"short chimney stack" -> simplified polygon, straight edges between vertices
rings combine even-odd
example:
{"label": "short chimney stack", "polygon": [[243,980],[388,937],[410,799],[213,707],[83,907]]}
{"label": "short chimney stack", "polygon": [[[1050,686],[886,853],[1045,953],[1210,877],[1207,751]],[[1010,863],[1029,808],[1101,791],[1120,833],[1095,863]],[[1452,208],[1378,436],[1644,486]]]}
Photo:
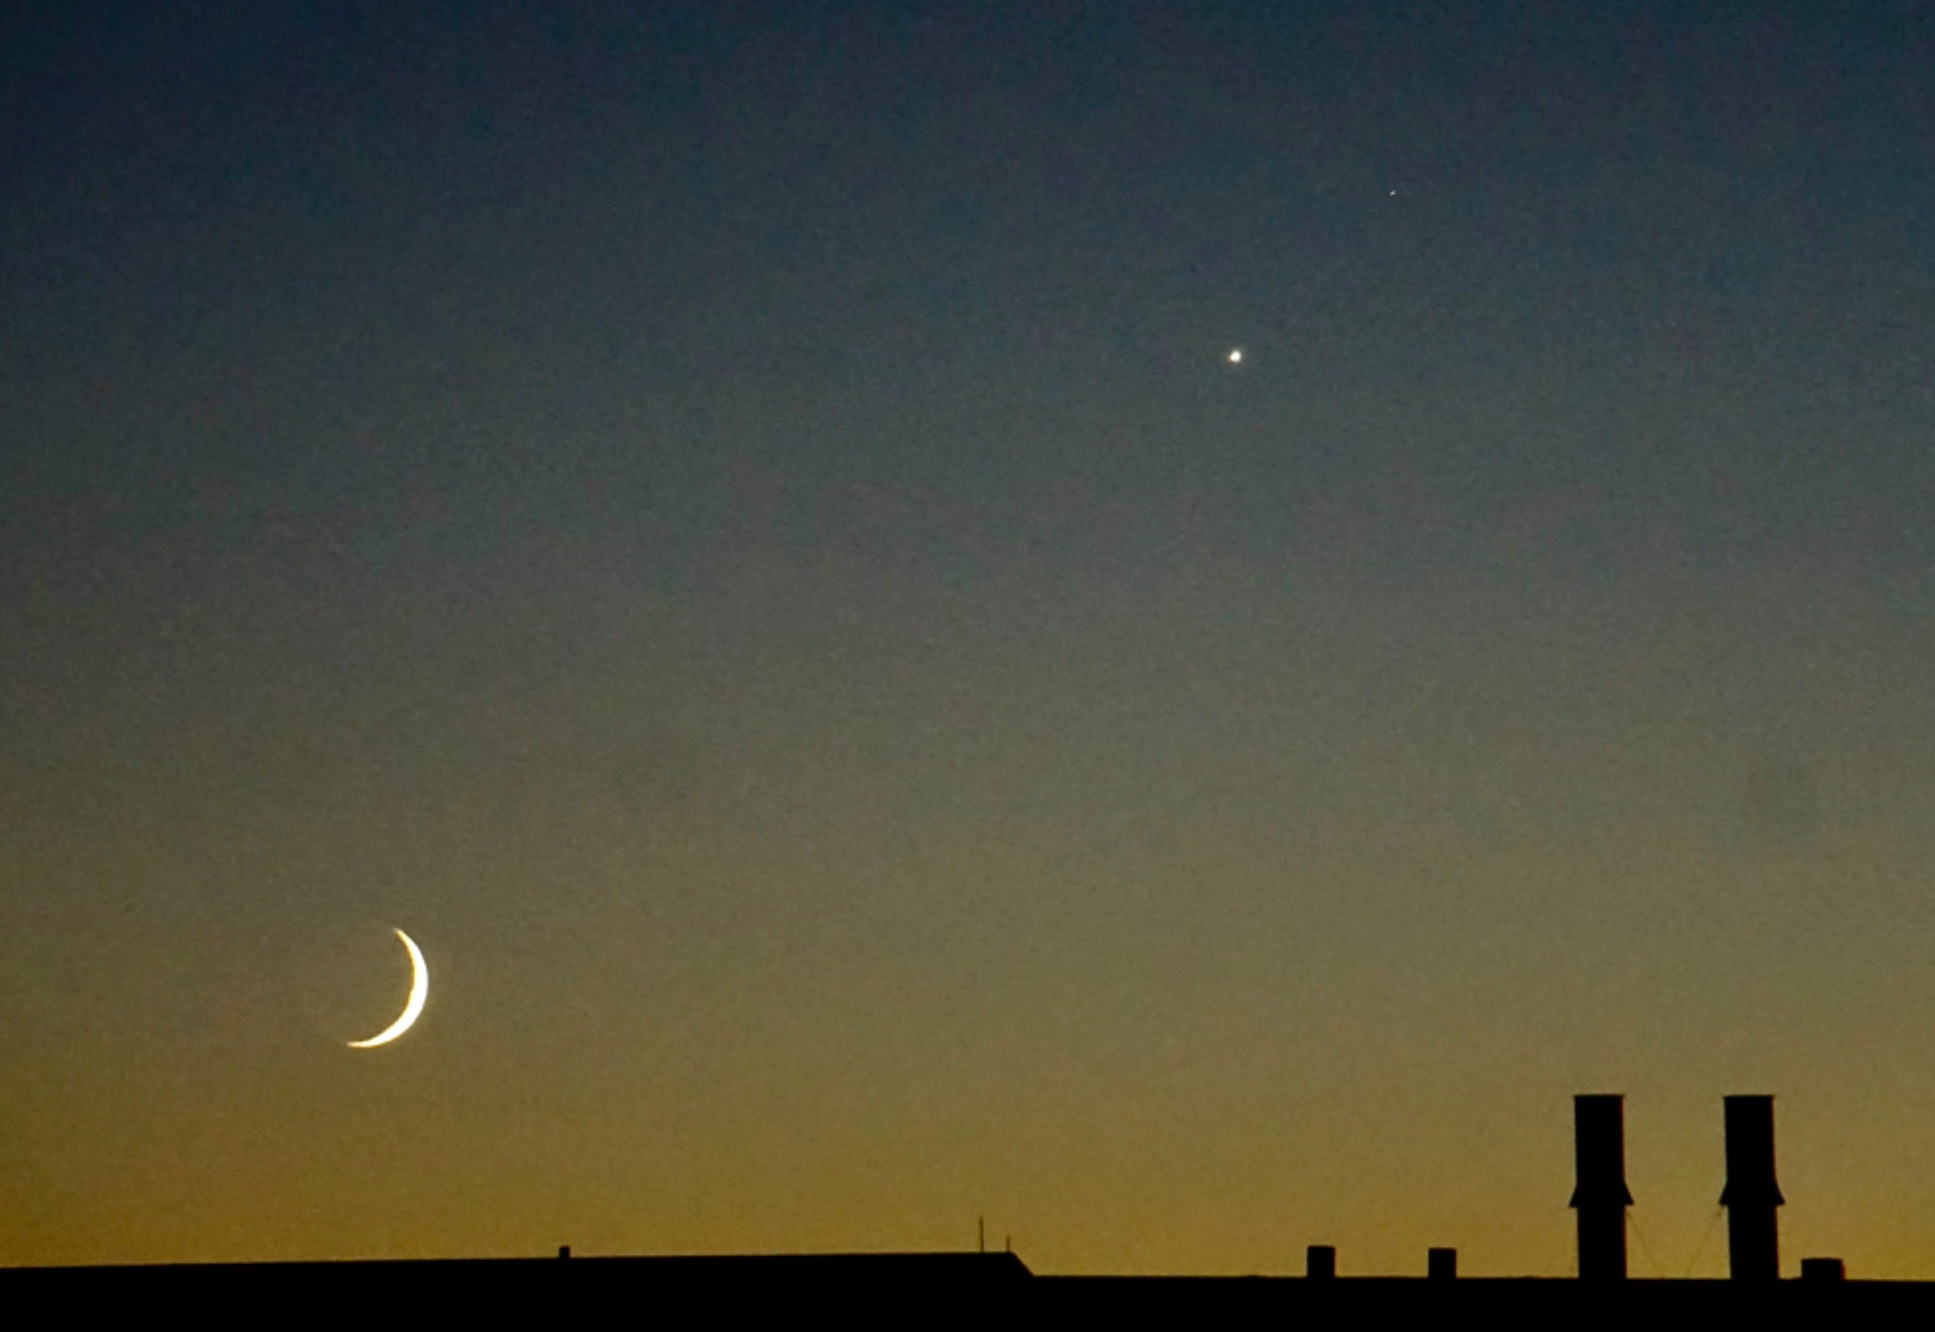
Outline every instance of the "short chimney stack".
{"label": "short chimney stack", "polygon": [[1334,1278],[1336,1273],[1336,1252],[1334,1247],[1329,1245],[1309,1245],[1306,1251],[1306,1277],[1310,1279],[1327,1279]]}
{"label": "short chimney stack", "polygon": [[1772,1096],[1735,1094],[1724,1099],[1725,1121],[1726,1184],[1719,1203],[1728,1211],[1730,1274],[1734,1280],[1777,1281],[1779,1277],[1777,1208],[1785,1203],[1776,1181]]}
{"label": "short chimney stack", "polygon": [[1624,1280],[1627,1275],[1626,1209],[1633,1201],[1625,1181],[1623,1139],[1623,1097],[1619,1095],[1575,1095],[1575,1190],[1569,1205],[1577,1212],[1578,1250],[1578,1277],[1583,1280]]}
{"label": "short chimney stack", "polygon": [[1427,1253],[1427,1278],[1433,1280],[1448,1280],[1455,1279],[1457,1275],[1457,1249],[1449,1247],[1431,1247]]}

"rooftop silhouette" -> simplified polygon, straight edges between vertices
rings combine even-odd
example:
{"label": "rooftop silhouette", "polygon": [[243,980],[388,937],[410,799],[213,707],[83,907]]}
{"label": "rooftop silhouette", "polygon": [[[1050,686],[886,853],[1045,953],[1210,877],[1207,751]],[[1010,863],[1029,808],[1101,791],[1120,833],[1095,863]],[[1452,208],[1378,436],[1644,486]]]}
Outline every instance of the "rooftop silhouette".
{"label": "rooftop silhouette", "polygon": [[568,1244],[555,1257],[29,1268],[0,1270],[0,1286],[17,1306],[57,1300],[74,1313],[145,1312],[172,1306],[246,1305],[347,1311],[384,1300],[430,1304],[447,1313],[487,1312],[494,1317],[543,1316],[615,1305],[723,1312],[809,1307],[824,1303],[909,1318],[962,1309],[1061,1316],[1125,1313],[1185,1316],[1467,1316],[1526,1320],[1558,1318],[1736,1317],[1773,1311],[1846,1323],[1935,1316],[1935,1282],[1850,1280],[1837,1257],[1801,1259],[1798,1280],[1780,1281],[1776,1210],[1784,1201],[1774,1177],[1773,1098],[1758,1094],[1725,1098],[1726,1182],[1720,1201],[1729,1213],[1730,1279],[1630,1279],[1626,1270],[1625,1210],[1634,1203],[1624,1176],[1623,1097],[1596,1093],[1575,1097],[1576,1186],[1570,1204],[1578,1216],[1578,1278],[1461,1278],[1456,1248],[1431,1247],[1423,1276],[1342,1276],[1334,1246],[1310,1244],[1303,1276],[1039,1276],[1013,1252],[978,1252],[574,1257]]}

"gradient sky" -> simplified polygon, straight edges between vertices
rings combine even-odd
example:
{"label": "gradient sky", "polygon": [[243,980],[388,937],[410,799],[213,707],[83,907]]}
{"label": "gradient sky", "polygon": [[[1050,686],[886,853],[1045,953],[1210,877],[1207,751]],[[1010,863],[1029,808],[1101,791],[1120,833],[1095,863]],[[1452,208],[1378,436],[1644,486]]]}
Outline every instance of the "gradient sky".
{"label": "gradient sky", "polygon": [[[1721,1095],[1776,1093],[1785,1256],[1843,1255],[1853,1275],[1935,1276],[1935,12],[1922,4],[205,4],[8,6],[0,24],[0,1263],[967,1247],[978,1216],[1043,1271],[1299,1271],[1305,1243],[1336,1243],[1342,1272],[1422,1272],[1426,1245],[1455,1244],[1469,1273],[1569,1273],[1572,1093],[1626,1092],[1636,1275],[1723,1272]],[[384,1050],[349,1052],[402,1002],[394,925],[421,941],[435,977],[422,1023]]]}

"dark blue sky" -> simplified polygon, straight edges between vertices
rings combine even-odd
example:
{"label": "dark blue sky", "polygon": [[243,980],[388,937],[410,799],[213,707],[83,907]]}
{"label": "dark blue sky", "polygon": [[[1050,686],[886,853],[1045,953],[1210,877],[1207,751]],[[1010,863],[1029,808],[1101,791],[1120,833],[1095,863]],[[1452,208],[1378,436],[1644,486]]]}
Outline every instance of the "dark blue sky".
{"label": "dark blue sky", "polygon": [[[1843,419],[1872,445],[1921,378],[1911,363],[1929,292],[1929,16],[1917,6],[1778,6],[1722,14],[1707,6],[1308,6],[1292,17],[1251,7],[654,6],[621,20],[544,6],[371,7],[64,8],[9,20],[5,348],[39,436],[73,428],[86,393],[99,430],[118,413],[178,470],[238,470],[207,430],[184,451],[171,419],[138,422],[150,394],[253,401],[299,432],[406,416],[439,396],[490,434],[545,429],[588,467],[607,462],[600,440],[680,454],[717,448],[721,403],[773,397],[798,419],[794,457],[983,475],[991,459],[972,422],[1171,435],[1188,427],[1203,343],[1254,342],[1271,383],[1245,389],[1260,416],[1349,414],[1360,397],[1434,399],[1445,376],[1532,380],[1584,417],[1666,373],[1679,416],[1751,490],[1785,471],[1818,482],[1820,442],[1770,458],[1744,438],[1799,420],[1816,440]],[[266,484],[306,466],[347,484],[376,463],[257,434],[243,449]],[[1575,421],[1559,451],[1631,473],[1617,443]],[[425,462],[463,468],[424,438]]]}

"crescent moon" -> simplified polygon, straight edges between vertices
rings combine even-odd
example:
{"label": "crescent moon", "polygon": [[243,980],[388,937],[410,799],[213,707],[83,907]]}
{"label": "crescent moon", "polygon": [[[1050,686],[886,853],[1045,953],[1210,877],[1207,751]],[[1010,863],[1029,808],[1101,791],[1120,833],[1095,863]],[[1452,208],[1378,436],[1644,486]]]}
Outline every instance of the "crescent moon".
{"label": "crescent moon", "polygon": [[413,940],[400,928],[393,931],[407,951],[412,969],[412,981],[406,1004],[400,1016],[388,1027],[376,1035],[365,1040],[346,1042],[350,1048],[359,1049],[375,1048],[389,1043],[400,1037],[414,1025],[421,1013],[427,998],[429,979],[426,962],[421,951]]}

